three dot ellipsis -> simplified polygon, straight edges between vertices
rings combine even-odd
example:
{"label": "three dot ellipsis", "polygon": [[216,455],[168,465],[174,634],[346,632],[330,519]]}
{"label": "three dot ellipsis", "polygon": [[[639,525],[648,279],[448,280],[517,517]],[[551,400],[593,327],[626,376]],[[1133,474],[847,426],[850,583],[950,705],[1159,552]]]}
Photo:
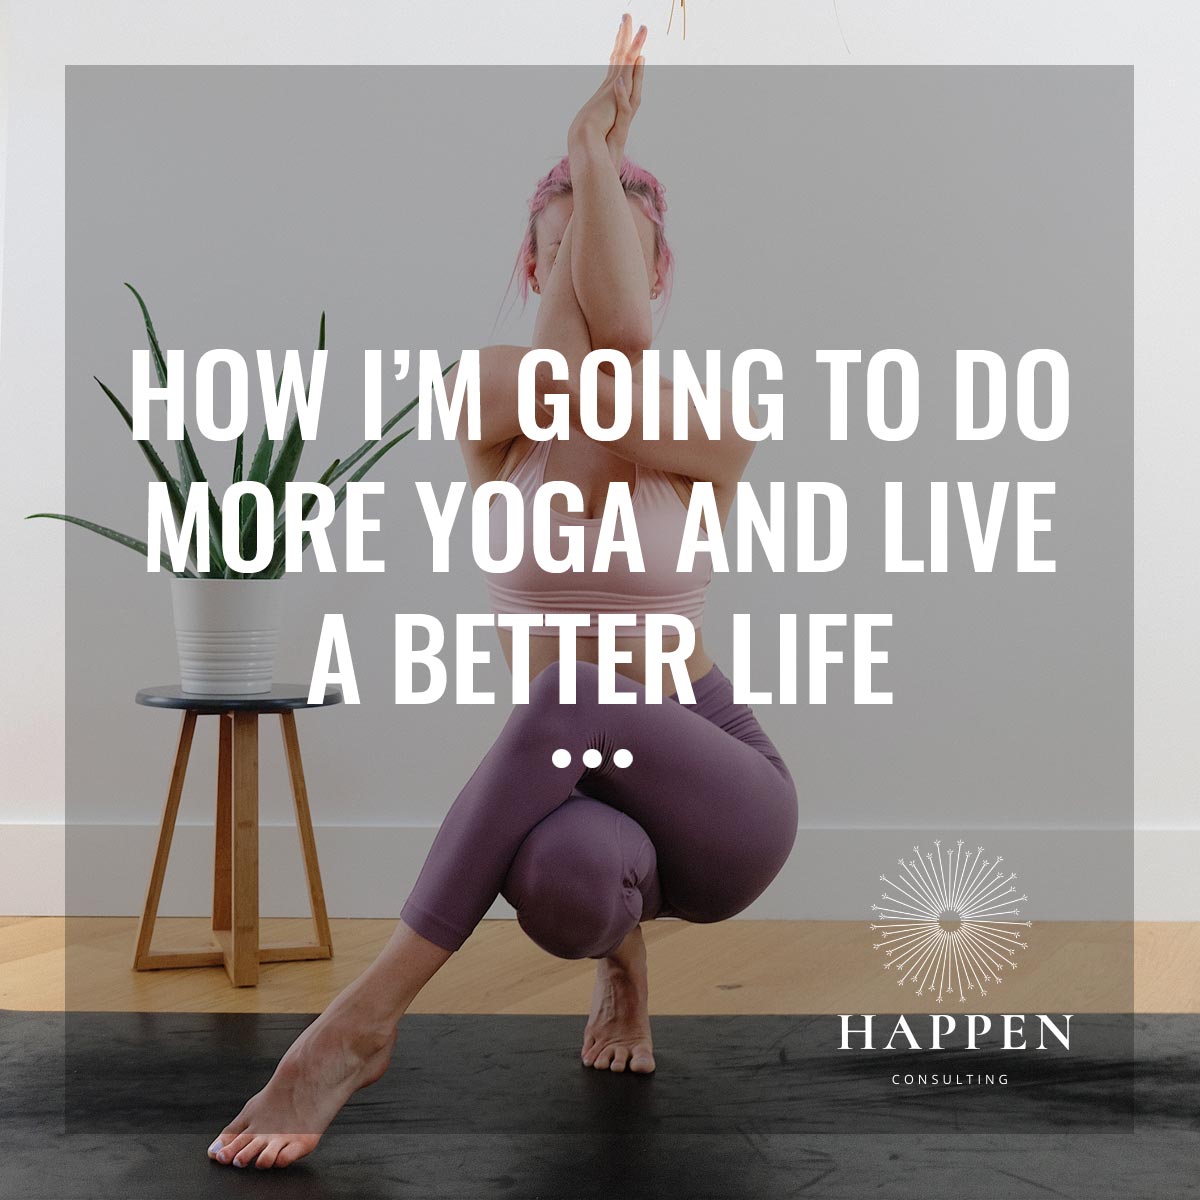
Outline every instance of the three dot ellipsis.
{"label": "three dot ellipsis", "polygon": [[[582,761],[584,768],[595,769],[603,763],[603,755],[598,749],[590,748],[583,752]],[[572,757],[570,751],[564,748],[559,748],[553,751],[551,758],[552,764],[556,767],[562,769],[571,765]],[[620,748],[613,753],[612,762],[615,767],[621,769],[629,767],[633,760],[632,754],[628,749]]]}

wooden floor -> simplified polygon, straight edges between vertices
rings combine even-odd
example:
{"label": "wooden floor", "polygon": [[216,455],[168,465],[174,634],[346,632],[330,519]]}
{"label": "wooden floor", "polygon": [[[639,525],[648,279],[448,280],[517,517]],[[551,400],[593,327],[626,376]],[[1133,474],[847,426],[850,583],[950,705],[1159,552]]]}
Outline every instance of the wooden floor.
{"label": "wooden floor", "polygon": [[[222,968],[134,972],[130,966],[136,923],[134,918],[78,918],[0,917],[0,1008],[51,1011],[204,1011],[317,1012],[371,961],[396,924],[390,920],[342,919],[332,922],[335,956],[329,961],[265,964],[257,988],[233,988]],[[934,1011],[948,1007],[897,985],[863,922],[735,921],[705,926],[663,920],[644,925],[650,948],[652,1011],[666,1015]],[[1017,970],[980,1000],[967,993],[970,1011],[1122,1012],[1200,1012],[1200,923],[1137,923],[1131,948],[1128,924],[1046,922],[1034,926]],[[514,921],[486,921],[422,994],[412,1011],[455,1013],[579,1013],[587,1011],[593,964],[555,959],[531,944]],[[155,942],[165,948],[204,941],[204,919],[161,919]],[[266,920],[263,940],[305,939],[309,927],[303,920]],[[1129,997],[1132,949],[1135,993]]]}

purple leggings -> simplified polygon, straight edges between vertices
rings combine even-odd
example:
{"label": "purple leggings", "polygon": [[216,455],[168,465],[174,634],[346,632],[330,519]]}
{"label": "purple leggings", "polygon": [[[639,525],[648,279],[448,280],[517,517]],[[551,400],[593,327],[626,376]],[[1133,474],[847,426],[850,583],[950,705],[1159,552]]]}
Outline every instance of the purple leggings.
{"label": "purple leggings", "polygon": [[[672,696],[660,704],[645,704],[642,685],[617,675],[617,689],[639,693],[636,705],[598,704],[596,667],[580,663],[577,668],[576,704],[559,703],[559,667],[552,665],[531,681],[529,704],[516,706],[496,741],[449,810],[401,915],[408,927],[446,950],[458,950],[500,893],[516,908],[521,927],[540,947],[562,958],[603,957],[614,950],[641,920],[670,915],[694,922],[716,922],[740,912],[764,891],[788,858],[797,828],[797,797],[789,772],[748,705],[734,703],[731,684],[716,667],[693,684],[696,705],[684,705]],[[588,770],[580,759],[589,747],[604,755],[599,766]],[[614,767],[611,756],[621,747],[633,754],[629,767]],[[569,767],[554,766],[550,756],[561,747],[572,755]]]}

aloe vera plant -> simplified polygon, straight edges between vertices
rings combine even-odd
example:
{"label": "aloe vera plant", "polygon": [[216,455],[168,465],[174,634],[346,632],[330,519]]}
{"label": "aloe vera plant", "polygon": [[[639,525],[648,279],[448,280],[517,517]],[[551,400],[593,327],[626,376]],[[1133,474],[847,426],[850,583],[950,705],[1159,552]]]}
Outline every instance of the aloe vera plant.
{"label": "aloe vera plant", "polygon": [[[287,483],[295,481],[304,444],[297,416],[294,412],[277,447],[265,427],[244,475],[244,434],[236,438],[231,482],[251,481],[266,485],[271,495],[276,516],[272,557],[266,567],[254,573],[241,573],[225,563],[222,548],[226,515],[201,466],[185,423],[183,436],[177,443],[178,476],[171,472],[149,439],[136,441],[157,480],[165,485],[176,522],[181,523],[190,486],[198,483],[207,489],[210,527],[209,570],[198,572],[192,554],[184,571],[175,571],[166,553],[161,556],[163,569],[182,577],[225,578],[279,578],[285,569],[285,517],[283,509]],[[419,403],[415,397],[382,425],[380,439],[366,441],[346,457],[334,459],[318,479],[328,487],[346,479],[334,494],[335,512],[345,498],[348,483],[361,481],[391,449],[413,432],[411,425],[390,439],[391,430]],[[101,535],[146,557],[148,550],[146,542],[81,517],[59,513],[34,513],[27,519],[44,518],[66,522]],[[243,496],[235,518],[238,524],[237,541],[243,561],[253,560],[257,551],[256,499]],[[159,387],[167,387],[167,364],[146,303],[132,284],[125,283],[140,308]],[[127,407],[110,388],[97,378],[96,382],[132,433],[134,423]],[[325,349],[325,313],[321,315],[317,349]],[[307,517],[316,503],[316,495],[306,496],[303,512]],[[311,537],[305,532],[302,546],[306,550]],[[282,374],[275,385],[278,398]],[[443,376],[455,366],[452,362],[443,372]]]}

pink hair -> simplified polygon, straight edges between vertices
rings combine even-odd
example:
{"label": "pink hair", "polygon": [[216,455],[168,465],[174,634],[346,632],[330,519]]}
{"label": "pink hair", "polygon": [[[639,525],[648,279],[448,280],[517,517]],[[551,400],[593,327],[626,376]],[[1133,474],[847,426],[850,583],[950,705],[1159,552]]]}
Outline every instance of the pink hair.
{"label": "pink hair", "polygon": [[[647,170],[624,157],[620,171],[620,180],[627,196],[636,198],[642,210],[654,227],[654,245],[656,261],[660,268],[664,282],[663,295],[665,299],[670,293],[674,262],[673,255],[665,237],[664,216],[667,209],[664,190],[658,179]],[[523,302],[527,300],[530,276],[537,257],[537,219],[554,198],[572,195],[569,157],[564,156],[538,183],[529,202],[529,216],[524,237],[518,252],[514,273],[518,279],[518,289]]]}

